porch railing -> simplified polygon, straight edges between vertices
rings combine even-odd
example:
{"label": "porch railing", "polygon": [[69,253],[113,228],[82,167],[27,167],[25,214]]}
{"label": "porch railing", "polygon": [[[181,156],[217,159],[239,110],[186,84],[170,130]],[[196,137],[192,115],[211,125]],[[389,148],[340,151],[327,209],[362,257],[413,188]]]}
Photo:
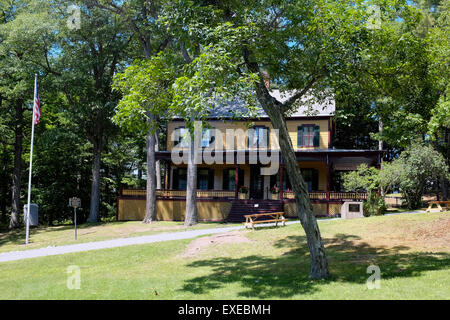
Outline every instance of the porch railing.
{"label": "porch railing", "polygon": [[[197,198],[227,199],[234,199],[235,195],[235,191],[221,190],[197,190]],[[367,193],[359,192],[329,192],[330,200],[338,201],[347,200],[367,200]],[[186,190],[173,190],[157,189],[156,194],[157,198],[167,199],[174,198],[186,198]],[[134,198],[145,198],[146,194],[146,189],[123,189],[120,196]],[[313,200],[327,200],[327,192],[321,191],[314,191],[309,193],[310,199]],[[283,199],[294,199],[294,193],[291,191],[283,191]]]}
{"label": "porch railing", "polygon": [[[366,193],[358,192],[330,192],[330,200],[363,200],[367,199],[367,195]],[[318,192],[314,191],[309,193],[309,196],[311,200],[326,200],[327,198],[327,193],[325,192]],[[286,199],[294,199],[294,193],[290,191],[284,191],[283,194],[283,198]]]}
{"label": "porch railing", "polygon": [[[197,190],[197,198],[234,198],[236,192],[225,190]],[[186,190],[171,190],[159,189],[155,191],[158,198],[186,198]],[[122,197],[134,197],[141,198],[146,196],[146,189],[123,189],[121,193]]]}

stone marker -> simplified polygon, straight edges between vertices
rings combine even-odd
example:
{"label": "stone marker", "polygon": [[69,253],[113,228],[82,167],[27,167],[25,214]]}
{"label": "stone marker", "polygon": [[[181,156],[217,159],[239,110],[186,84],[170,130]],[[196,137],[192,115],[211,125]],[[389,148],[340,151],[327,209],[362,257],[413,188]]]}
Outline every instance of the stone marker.
{"label": "stone marker", "polygon": [[351,201],[347,201],[343,203],[341,210],[341,218],[344,219],[362,218],[363,217],[363,203],[361,202]]}

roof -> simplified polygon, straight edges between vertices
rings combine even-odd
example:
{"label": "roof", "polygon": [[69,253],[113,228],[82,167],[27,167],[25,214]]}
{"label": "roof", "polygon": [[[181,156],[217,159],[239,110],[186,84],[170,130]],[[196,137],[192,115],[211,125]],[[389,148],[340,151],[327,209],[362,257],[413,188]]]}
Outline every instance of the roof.
{"label": "roof", "polygon": [[[311,95],[305,95],[295,104],[297,107],[288,115],[291,117],[301,117],[322,116],[329,117],[334,115],[335,111],[335,101],[333,98],[329,97],[323,99],[319,99]],[[217,105],[210,111],[210,118],[250,118],[248,115],[248,110],[245,102],[241,99],[237,99]],[[293,96],[296,91],[281,91],[277,89],[270,91],[271,96],[283,103]],[[269,118],[261,106],[258,102],[255,118]]]}

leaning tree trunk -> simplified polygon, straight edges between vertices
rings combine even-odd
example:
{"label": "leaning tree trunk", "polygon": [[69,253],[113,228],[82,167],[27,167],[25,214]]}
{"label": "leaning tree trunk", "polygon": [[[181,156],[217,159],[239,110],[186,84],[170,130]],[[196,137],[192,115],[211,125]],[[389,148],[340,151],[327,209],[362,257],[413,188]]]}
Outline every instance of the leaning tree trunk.
{"label": "leaning tree trunk", "polygon": [[[310,278],[317,279],[327,278],[329,276],[328,265],[324,247],[316,219],[313,213],[307,187],[300,170],[286,124],[283,112],[283,105],[271,96],[265,83],[257,62],[250,60],[253,58],[251,52],[244,48],[243,55],[246,64],[252,72],[258,73],[260,77],[259,81],[256,85],[256,95],[263,109],[269,117],[274,128],[279,130],[279,142],[281,153],[282,154],[295,196],[297,208],[297,212],[303,228],[305,232],[310,254],[311,265],[310,270]],[[308,91],[303,89],[301,92]]]}
{"label": "leaning tree trunk", "polygon": [[100,134],[100,137],[94,139],[93,148],[93,154],[92,177],[91,192],[90,211],[89,216],[87,221],[91,223],[99,222],[99,214],[100,192],[100,165],[101,161],[102,139]]}
{"label": "leaning tree trunk", "polygon": [[16,123],[15,132],[14,155],[13,184],[12,185],[12,209],[10,219],[9,228],[11,229],[19,227],[20,200],[21,178],[22,151],[23,131],[23,114],[22,101],[18,101],[16,105]]}
{"label": "leaning tree trunk", "polygon": [[197,204],[196,198],[197,188],[197,165],[195,159],[195,145],[194,140],[192,137],[190,140],[189,147],[187,180],[186,201],[186,207],[185,226],[190,226],[194,225],[198,223]]}
{"label": "leaning tree trunk", "polygon": [[309,197],[307,186],[302,176],[288,131],[284,117],[275,108],[267,104],[265,108],[270,118],[274,128],[279,130],[279,142],[281,151],[295,196],[297,208],[297,212],[306,236],[310,254],[311,265],[310,270],[310,277],[314,279],[320,279],[329,277],[328,265],[320,232],[316,219],[313,213],[312,206]]}
{"label": "leaning tree trunk", "polygon": [[154,130],[154,121],[153,116],[149,113],[149,130],[147,134],[147,142],[146,146],[147,150],[147,173],[146,196],[146,211],[143,223],[151,223],[156,221],[156,184],[155,161],[155,154],[156,138]]}

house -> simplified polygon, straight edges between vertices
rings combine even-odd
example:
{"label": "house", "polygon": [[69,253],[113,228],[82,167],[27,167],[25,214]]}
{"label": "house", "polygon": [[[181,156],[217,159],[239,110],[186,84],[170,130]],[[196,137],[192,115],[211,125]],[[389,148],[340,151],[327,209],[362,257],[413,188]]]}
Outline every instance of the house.
{"label": "house", "polygon": [[[198,216],[200,221],[243,221],[242,214],[275,211],[284,211],[286,217],[297,217],[294,197],[279,148],[277,137],[272,127],[270,120],[261,107],[255,117],[235,117],[240,110],[245,115],[245,106],[237,100],[213,109],[208,120],[208,127],[202,130],[200,150],[208,152],[215,161],[202,161],[198,164],[197,179]],[[302,100],[301,106],[286,119],[288,129],[298,162],[307,185],[314,213],[319,216],[330,216],[340,213],[342,203],[346,200],[363,200],[368,196],[364,193],[343,192],[340,178],[343,172],[356,169],[362,163],[378,167],[383,152],[376,150],[359,150],[337,149],[333,146],[335,103],[332,98],[318,103],[311,96]],[[156,156],[164,165],[164,189],[157,190],[157,220],[183,220],[185,213],[185,202],[187,175],[187,164],[175,161],[173,155],[187,155],[187,144],[184,133],[186,129],[184,120],[174,118],[167,126],[166,150],[157,152]],[[142,220],[145,213],[145,190],[137,190],[123,189],[118,200],[118,220]],[[277,162],[275,174],[269,175],[262,174],[261,168],[268,168],[269,164],[258,154],[264,154]],[[289,98],[289,94],[284,94],[272,89],[271,94],[280,101]]]}

